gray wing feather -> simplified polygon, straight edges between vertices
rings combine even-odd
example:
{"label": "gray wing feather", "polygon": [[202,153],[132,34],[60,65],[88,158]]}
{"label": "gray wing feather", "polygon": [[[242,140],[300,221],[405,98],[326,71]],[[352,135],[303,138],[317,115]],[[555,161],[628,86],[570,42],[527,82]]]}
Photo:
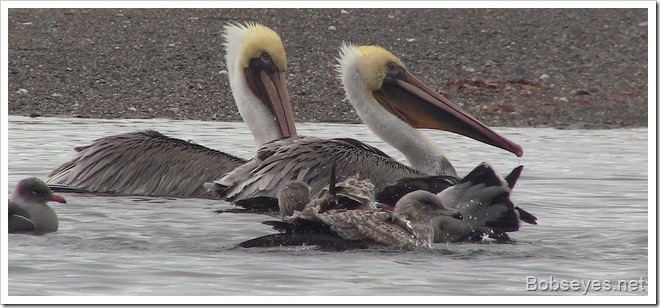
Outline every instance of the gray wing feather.
{"label": "gray wing feather", "polygon": [[74,158],[58,167],[49,174],[48,184],[56,189],[65,187],[97,193],[114,193],[124,195],[141,195],[183,197],[199,197],[210,198],[215,197],[203,187],[203,183],[217,179],[229,171],[245,163],[246,160],[184,140],[168,137],[152,130],[147,130],[104,137],[95,141],[90,145],[76,148],[77,153]]}
{"label": "gray wing feather", "polygon": [[328,186],[331,166],[336,162],[336,169],[337,181],[342,181],[353,175],[359,175],[359,179],[370,179],[375,186],[377,191],[403,177],[418,176],[422,173],[400,163],[372,147],[351,139],[323,139],[312,137],[294,137],[274,141],[266,144],[258,151],[254,158],[215,182],[211,187],[223,197],[231,202],[258,197],[275,197],[277,191],[288,182],[294,180],[302,181],[308,184],[311,190],[310,196],[316,197],[323,187]]}
{"label": "gray wing feather", "polygon": [[23,208],[13,201],[9,200],[8,205],[8,233],[31,232],[36,230],[36,224],[31,220],[28,212],[23,209]]}
{"label": "gray wing feather", "polygon": [[14,201],[10,200],[8,202],[8,214],[11,215],[15,215],[24,216],[22,217],[30,218],[30,214],[24,209]]}
{"label": "gray wing feather", "polygon": [[502,228],[506,228],[506,232],[518,230],[519,221],[513,205],[509,198],[511,191],[508,183],[503,180],[487,164],[483,163],[473,170],[486,170],[480,177],[479,181],[466,180],[470,175],[457,184],[437,193],[443,204],[460,211],[463,215],[463,219],[459,220],[449,217],[440,217],[434,220],[435,242],[452,242],[464,240],[473,235],[479,237],[499,228],[492,228],[488,226],[490,222],[498,224]]}
{"label": "gray wing feather", "polygon": [[10,215],[8,218],[8,232],[10,233],[31,232],[36,231],[36,224],[28,218],[18,215]]}

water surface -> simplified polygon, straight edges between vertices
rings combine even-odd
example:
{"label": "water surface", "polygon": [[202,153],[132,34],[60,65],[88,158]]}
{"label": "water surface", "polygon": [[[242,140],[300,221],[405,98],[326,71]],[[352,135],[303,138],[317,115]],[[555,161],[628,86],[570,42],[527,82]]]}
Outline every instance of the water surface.
{"label": "water surface", "polygon": [[[9,235],[8,295],[580,295],[585,291],[528,291],[528,280],[608,280],[612,281],[648,279],[648,129],[573,130],[502,128],[497,130],[521,145],[525,151],[524,158],[448,133],[429,131],[424,132],[444,150],[460,174],[466,174],[481,161],[487,161],[504,175],[520,163],[526,166],[512,197],[516,204],[539,217],[538,226],[527,225],[511,235],[517,242],[513,244],[436,244],[433,248],[407,252],[378,251],[323,252],[310,247],[298,248],[244,249],[234,247],[242,241],[274,232],[261,223],[267,216],[244,214],[215,214],[212,210],[232,207],[221,201],[193,199],[91,196],[66,194],[67,205],[54,204],[60,218],[59,232],[41,236]],[[99,137],[146,128],[156,129],[169,136],[192,140],[203,145],[247,158],[254,152],[251,135],[243,123],[155,120],[114,120],[51,118],[31,118],[10,116],[9,121],[9,192],[20,179],[31,176],[46,178],[48,172],[73,156],[73,147],[84,145]],[[363,125],[303,124],[298,125],[300,135],[356,138],[379,148],[396,159],[403,160],[402,155],[370,133]],[[587,291],[591,295],[647,295],[646,289],[635,291]]]}

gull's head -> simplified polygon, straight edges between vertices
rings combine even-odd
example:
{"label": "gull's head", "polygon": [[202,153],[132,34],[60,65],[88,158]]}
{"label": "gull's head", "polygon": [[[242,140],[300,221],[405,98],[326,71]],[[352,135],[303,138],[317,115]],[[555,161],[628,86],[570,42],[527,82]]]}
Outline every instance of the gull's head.
{"label": "gull's head", "polygon": [[400,217],[410,221],[429,221],[434,218],[440,216],[449,216],[458,219],[463,219],[462,214],[456,209],[446,207],[438,196],[430,192],[422,190],[418,190],[407,194],[400,199],[395,206],[394,213]]}

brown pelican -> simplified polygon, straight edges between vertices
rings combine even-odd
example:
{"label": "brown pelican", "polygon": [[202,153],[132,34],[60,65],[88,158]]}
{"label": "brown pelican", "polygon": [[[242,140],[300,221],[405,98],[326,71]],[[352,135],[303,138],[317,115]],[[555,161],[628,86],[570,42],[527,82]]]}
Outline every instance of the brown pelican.
{"label": "brown pelican", "polygon": [[[60,191],[107,192],[125,195],[143,195],[185,197],[212,197],[202,183],[217,179],[246,160],[190,142],[166,136],[155,131],[147,130],[116,135],[98,139],[90,145],[76,148],[77,153],[75,157],[52,171],[49,176],[48,185]],[[225,56],[232,94],[242,116],[252,133],[258,148],[268,141],[297,135],[295,127],[284,74],[287,68],[287,59],[280,36],[269,28],[258,24],[229,24],[224,27],[224,38]]]}
{"label": "brown pelican", "polygon": [[341,48],[338,69],[348,100],[354,106],[363,122],[380,137],[403,153],[411,165],[407,166],[396,161],[377,149],[353,139],[331,139],[327,140],[311,137],[288,138],[267,143],[258,151],[254,158],[217,181],[206,185],[228,201],[243,205],[252,199],[274,198],[276,193],[289,181],[298,180],[307,183],[311,188],[311,195],[316,196],[325,184],[328,177],[331,160],[336,161],[341,182],[347,176],[357,174],[364,179],[370,179],[377,191],[402,178],[426,175],[442,175],[456,177],[456,172],[444,153],[421,133],[417,128],[430,128],[455,132],[501,148],[520,156],[524,153],[520,146],[501,136],[425,85],[410,73],[398,58],[383,48],[375,46],[357,46],[346,44]]}
{"label": "brown pelican", "polygon": [[53,201],[61,203],[67,203],[64,198],[52,192],[44,182],[37,178],[27,178],[19,181],[8,203],[9,212],[8,217],[8,227],[9,233],[46,233],[58,231],[58,218],[56,213],[51,207],[47,205],[47,201]]}

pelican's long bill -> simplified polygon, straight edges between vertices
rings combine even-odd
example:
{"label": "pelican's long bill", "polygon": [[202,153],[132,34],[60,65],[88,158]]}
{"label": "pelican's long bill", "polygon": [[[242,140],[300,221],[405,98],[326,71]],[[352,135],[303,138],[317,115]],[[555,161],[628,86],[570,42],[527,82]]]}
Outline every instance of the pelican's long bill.
{"label": "pelican's long bill", "polygon": [[387,110],[415,128],[430,128],[454,132],[503,149],[515,154],[520,158],[523,154],[522,147],[497,133],[447,99],[430,88],[403,68],[393,75],[389,74],[385,78],[381,88],[373,92],[374,96],[380,104],[384,106]]}
{"label": "pelican's long bill", "polygon": [[255,64],[260,60],[255,58],[251,63],[249,67],[245,69],[245,74],[247,83],[250,89],[266,106],[273,114],[282,132],[283,137],[289,137],[297,135],[292,109],[289,99],[287,87],[284,72],[281,72],[273,66]]}

